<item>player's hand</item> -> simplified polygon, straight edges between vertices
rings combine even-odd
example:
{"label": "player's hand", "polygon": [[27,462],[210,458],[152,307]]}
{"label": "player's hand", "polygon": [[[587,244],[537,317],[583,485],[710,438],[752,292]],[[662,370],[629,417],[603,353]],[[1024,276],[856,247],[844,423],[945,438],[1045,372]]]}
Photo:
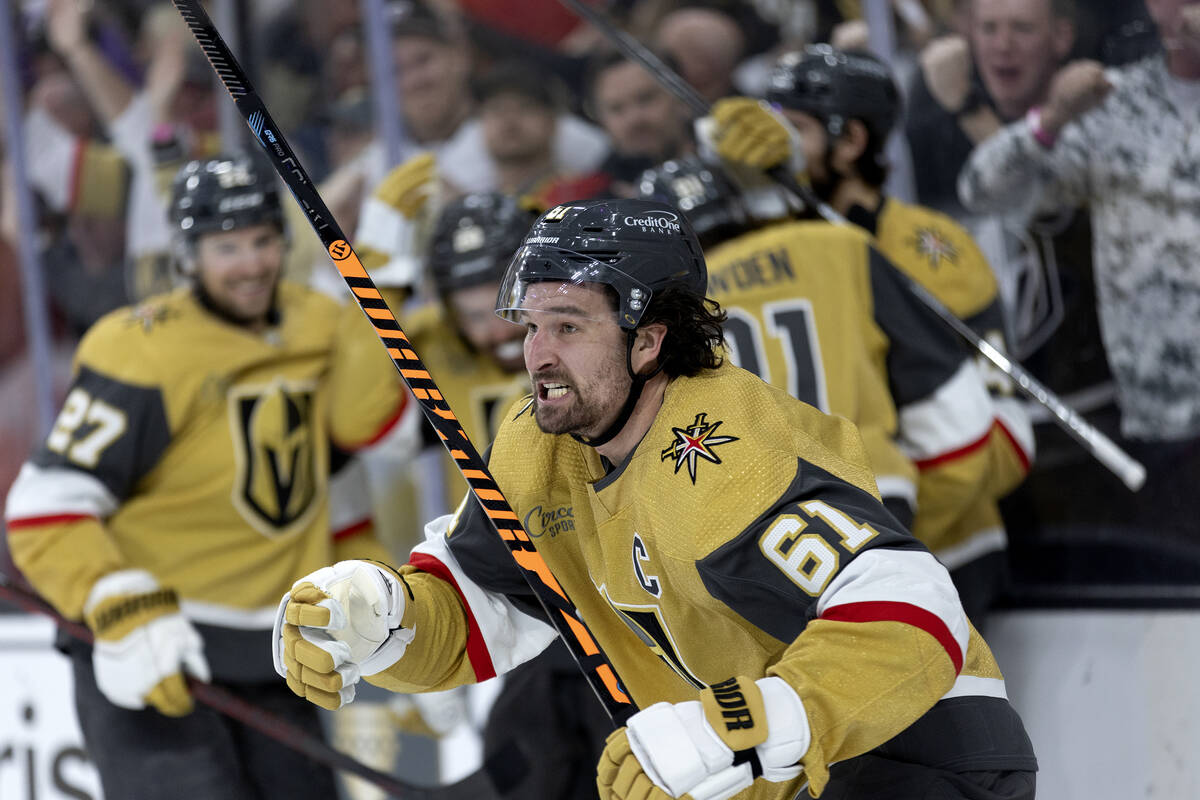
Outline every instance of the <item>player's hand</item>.
{"label": "player's hand", "polygon": [[1060,69],[1052,79],[1047,101],[1042,110],[1041,125],[1050,135],[1057,135],[1065,125],[1089,111],[1101,103],[1113,88],[1104,73],[1103,65],[1093,60],[1079,60],[1070,63]]}
{"label": "player's hand", "polygon": [[391,207],[409,219],[417,218],[431,197],[437,179],[436,160],[432,153],[426,152],[417,155],[393,169],[373,192],[373,198]]}
{"label": "player's hand", "polygon": [[970,92],[971,58],[967,41],[958,34],[936,38],[920,52],[919,61],[925,83],[935,101],[947,112],[955,114],[962,110]]}
{"label": "player's hand", "polygon": [[803,171],[803,152],[799,133],[786,118],[764,101],[746,97],[732,97],[719,100],[714,104],[710,115],[711,125],[697,127],[697,131],[711,137],[711,146],[721,159],[732,164],[764,170],[786,163],[795,175]]}
{"label": "player's hand", "polygon": [[440,183],[433,154],[423,153],[411,158],[391,171],[364,203],[354,245],[361,260],[377,285],[383,287],[414,287],[420,281],[430,236],[439,206]]}
{"label": "player's hand", "polygon": [[731,679],[702,691],[698,701],[656,704],[633,715],[626,726],[609,736],[598,767],[597,786],[601,800],[659,800],[689,796],[694,800],[725,800],[750,787],[757,775],[771,782],[791,781],[801,774],[800,760],[808,750],[810,735],[806,714],[798,696],[781,678],[771,677],[754,681],[744,678]]}
{"label": "player's hand", "polygon": [[205,681],[211,677],[203,651],[203,641],[191,623],[181,614],[176,593],[160,586],[148,572],[130,569],[112,573],[101,578],[91,590],[84,611],[85,621],[94,634],[93,666],[98,687],[109,701],[122,708],[141,709],[151,706],[166,715],[177,717],[190,713],[195,706],[186,684],[185,672]]}
{"label": "player's hand", "polygon": [[358,678],[383,671],[401,658],[415,631],[401,627],[408,591],[397,572],[376,562],[353,560],[322,568],[295,582],[290,592],[282,598],[275,620],[272,651],[275,668],[295,694],[331,711],[353,701]]}

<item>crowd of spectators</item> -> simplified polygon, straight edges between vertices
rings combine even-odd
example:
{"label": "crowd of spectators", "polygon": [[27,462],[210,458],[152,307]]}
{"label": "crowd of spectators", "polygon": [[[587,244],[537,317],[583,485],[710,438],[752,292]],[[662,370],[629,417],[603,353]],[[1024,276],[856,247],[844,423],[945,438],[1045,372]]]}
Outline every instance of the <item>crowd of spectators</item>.
{"label": "crowd of spectators", "polygon": [[[996,273],[1010,351],[1041,379],[1151,467],[1145,493],[1132,496],[1033,406],[1039,454],[1028,479],[1004,504],[1010,538],[1046,541],[1139,531],[1168,532],[1181,542],[1200,528],[1188,484],[1200,476],[1199,288],[1193,263],[1200,238],[1200,157],[1193,131],[1200,106],[1200,5],[1186,0],[890,0],[898,50],[887,54],[903,94],[902,128],[916,181],[907,199],[952,216],[972,233]],[[261,93],[345,231],[357,231],[364,204],[393,168],[420,153],[432,153],[440,203],[468,192],[500,191],[538,208],[586,197],[632,196],[643,170],[697,151],[691,111],[642,67],[612,50],[603,36],[552,0],[492,3],[457,0],[385,2],[400,120],[399,153],[392,153],[376,134],[362,4],[275,0],[233,4],[240,27],[233,42]],[[185,160],[251,144],[219,141],[219,104],[226,101],[172,5],[146,0],[47,0],[26,5],[12,22],[23,38],[24,173],[37,199],[38,230],[17,231],[11,147],[4,147],[4,193],[0,205],[0,398],[18,398],[32,379],[19,317],[17,254],[21,240],[34,240],[49,295],[61,377],[78,336],[103,313],[171,286],[174,262],[162,191],[169,174]],[[611,0],[602,9],[655,51],[709,101],[733,95],[763,96],[769,68],[780,55],[817,40],[862,49],[873,41],[863,17],[867,2],[739,0]],[[0,464],[0,485],[7,486],[35,435],[26,403],[6,401],[0,436],[12,463]],[[289,276],[322,283],[332,274],[314,237],[296,213],[288,269]],[[1189,568],[1194,558],[1183,558],[1156,576]],[[1112,570],[1101,558],[1080,570]]]}

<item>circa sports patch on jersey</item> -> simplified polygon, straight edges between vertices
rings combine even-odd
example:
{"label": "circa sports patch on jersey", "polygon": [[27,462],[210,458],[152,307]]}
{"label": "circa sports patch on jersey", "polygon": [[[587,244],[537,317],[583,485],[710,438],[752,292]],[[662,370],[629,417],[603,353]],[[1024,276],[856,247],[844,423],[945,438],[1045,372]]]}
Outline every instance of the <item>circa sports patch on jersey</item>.
{"label": "circa sports patch on jersey", "polygon": [[661,451],[661,461],[675,458],[674,469],[676,475],[685,464],[691,481],[695,485],[698,459],[703,459],[715,464],[721,464],[721,458],[713,451],[716,446],[738,441],[738,437],[713,435],[724,421],[706,422],[707,414],[702,412],[697,414],[692,424],[686,427],[671,427],[675,439]]}
{"label": "circa sports patch on jersey", "polygon": [[928,261],[931,268],[937,269],[943,260],[953,265],[957,262],[958,250],[949,240],[936,230],[932,228],[918,228],[914,233],[913,237],[910,241],[913,246],[922,257]]}

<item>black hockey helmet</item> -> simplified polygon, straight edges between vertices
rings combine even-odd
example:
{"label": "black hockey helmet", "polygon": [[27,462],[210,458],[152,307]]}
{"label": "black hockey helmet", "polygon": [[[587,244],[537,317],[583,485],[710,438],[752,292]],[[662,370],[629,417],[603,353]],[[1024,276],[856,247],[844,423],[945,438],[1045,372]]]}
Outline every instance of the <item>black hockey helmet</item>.
{"label": "black hockey helmet", "polygon": [[643,173],[638,182],[639,198],[668,202],[679,209],[690,223],[702,246],[707,248],[747,230],[751,224],[739,190],[718,166],[708,164],[694,154],[667,161]]}
{"label": "black hockey helmet", "polygon": [[173,180],[170,207],[170,218],[187,241],[192,242],[201,234],[230,230],[262,223],[272,223],[284,230],[284,218],[275,175],[268,167],[253,159],[240,155],[222,155],[210,159],[192,161],[182,167]]}
{"label": "black hockey helmet", "polygon": [[765,99],[783,108],[809,113],[821,120],[832,136],[840,136],[848,119],[859,119],[879,142],[887,138],[898,117],[901,104],[899,90],[886,63],[872,55],[861,51],[841,51],[827,44],[817,44],[780,56],[770,74]]}
{"label": "black hockey helmet", "polygon": [[435,224],[430,247],[429,267],[437,292],[444,297],[453,291],[491,283],[498,283],[503,279],[512,256],[520,246],[536,215],[521,206],[515,199],[497,192],[468,194],[449,203],[442,211]]}
{"label": "black hockey helmet", "polygon": [[529,284],[546,281],[556,281],[569,284],[598,283],[610,286],[618,296],[618,324],[628,332],[636,328],[654,292],[670,287],[679,287],[703,298],[707,289],[707,273],[698,238],[684,215],[667,202],[639,199],[601,199],[556,206],[542,215],[535,223],[510,263],[497,300],[496,313],[516,323]]}

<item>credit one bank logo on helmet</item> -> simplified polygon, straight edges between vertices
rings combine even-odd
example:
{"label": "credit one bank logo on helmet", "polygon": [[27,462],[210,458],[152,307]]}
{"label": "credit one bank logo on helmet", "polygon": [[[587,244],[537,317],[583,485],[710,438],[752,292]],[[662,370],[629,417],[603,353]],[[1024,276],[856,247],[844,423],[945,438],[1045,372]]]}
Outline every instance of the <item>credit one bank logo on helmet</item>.
{"label": "credit one bank logo on helmet", "polygon": [[650,211],[642,216],[624,216],[624,225],[638,227],[656,232],[669,233],[682,233],[677,214],[667,211]]}

